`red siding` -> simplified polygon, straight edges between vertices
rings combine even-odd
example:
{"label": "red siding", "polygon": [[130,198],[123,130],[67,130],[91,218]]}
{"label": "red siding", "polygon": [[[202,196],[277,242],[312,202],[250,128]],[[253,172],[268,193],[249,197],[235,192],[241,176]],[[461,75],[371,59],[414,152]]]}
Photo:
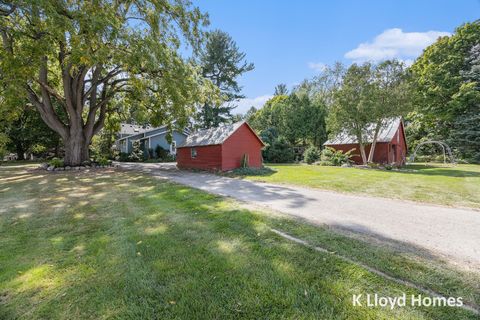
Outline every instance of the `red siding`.
{"label": "red siding", "polygon": [[233,133],[222,145],[222,170],[226,171],[241,167],[241,160],[244,154],[248,154],[250,167],[262,167],[262,157],[261,150],[263,145],[247,125],[244,124]]}
{"label": "red siding", "polygon": [[[222,145],[203,146],[191,147],[181,147],[177,148],[177,166],[182,169],[200,169],[213,171],[214,170],[220,170],[225,171],[234,169],[241,166],[241,160],[244,154],[249,154],[249,167],[261,167],[262,163],[262,159],[261,150],[264,146],[247,124],[242,124],[231,136],[226,139]],[[191,158],[191,148],[197,149],[197,154],[196,158]]]}
{"label": "red siding", "polygon": [[[199,169],[215,171],[216,170],[221,170],[222,166],[222,156],[221,145],[212,145],[210,146],[201,146],[193,147],[177,148],[177,166],[182,169]],[[195,148],[197,152],[196,158],[191,158],[191,148]]]}
{"label": "red siding", "polygon": [[[386,163],[396,163],[401,165],[405,164],[406,159],[407,147],[402,123],[397,130],[394,136],[390,142],[381,142],[376,144],[373,160],[373,162],[385,164]],[[361,160],[359,145],[357,144],[345,144],[341,145],[326,145],[337,150],[341,150],[345,152],[355,148],[353,152],[356,156],[352,157],[353,161],[358,164],[362,164],[362,158]],[[367,158],[370,151],[371,146],[367,145],[365,148]]]}

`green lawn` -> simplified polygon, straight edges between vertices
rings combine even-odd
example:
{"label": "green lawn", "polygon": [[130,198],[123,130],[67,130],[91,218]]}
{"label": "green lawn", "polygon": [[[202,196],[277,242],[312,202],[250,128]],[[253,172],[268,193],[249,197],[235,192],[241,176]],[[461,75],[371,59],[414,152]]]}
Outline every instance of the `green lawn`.
{"label": "green lawn", "polygon": [[442,262],[411,253],[399,252],[336,234],[328,230],[269,213],[248,211],[233,201],[136,173],[113,170],[86,174],[67,172],[49,174],[29,169],[25,166],[1,166],[0,171],[0,319],[236,319],[241,318],[260,319],[478,319],[476,314],[457,308],[400,308],[396,309],[352,307],[352,294],[376,292],[383,295],[393,295],[419,293],[414,290],[379,277],[352,263],[347,263],[334,256],[309,249],[277,236],[269,228],[279,229],[378,269],[447,295],[460,296],[472,304],[480,306],[480,275],[456,270]]}
{"label": "green lawn", "polygon": [[312,165],[294,164],[269,164],[268,166],[278,172],[259,176],[249,175],[243,177],[252,180],[296,185],[343,192],[427,202],[445,205],[480,208],[480,165],[458,165],[454,167],[439,165],[425,165],[421,164],[409,165],[398,171],[393,171],[351,168],[332,167]]}

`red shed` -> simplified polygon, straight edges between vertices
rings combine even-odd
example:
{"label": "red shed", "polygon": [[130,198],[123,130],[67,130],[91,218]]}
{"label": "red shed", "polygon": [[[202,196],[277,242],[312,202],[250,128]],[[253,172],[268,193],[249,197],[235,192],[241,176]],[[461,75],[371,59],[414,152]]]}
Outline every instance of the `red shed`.
{"label": "red shed", "polygon": [[226,171],[241,167],[242,156],[248,155],[249,167],[262,167],[262,157],[261,150],[264,146],[264,144],[251,127],[244,120],[233,124],[223,125],[217,128],[206,129],[198,131],[187,137],[186,142],[177,148],[177,166],[182,169],[192,169],[215,170]]}
{"label": "red shed", "polygon": [[[374,153],[373,162],[385,164],[394,164],[404,165],[406,160],[407,146],[404,129],[404,125],[402,120],[400,117],[389,119],[384,127],[379,133]],[[340,134],[324,143],[324,146],[332,147],[337,150],[347,151],[355,148],[353,160],[358,164],[362,163],[359,146],[356,138],[344,133],[340,133]],[[367,158],[370,151],[372,139],[372,134],[368,134],[365,149]],[[374,129],[372,124],[367,132],[371,133]]]}

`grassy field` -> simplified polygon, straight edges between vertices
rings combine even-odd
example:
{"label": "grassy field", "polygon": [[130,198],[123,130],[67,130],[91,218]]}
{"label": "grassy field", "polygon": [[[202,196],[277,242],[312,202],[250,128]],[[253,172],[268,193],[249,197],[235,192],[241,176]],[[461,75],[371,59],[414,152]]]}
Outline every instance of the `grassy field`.
{"label": "grassy field", "polygon": [[426,202],[452,206],[460,206],[480,208],[480,165],[458,165],[454,167],[448,167],[441,165],[425,165],[421,164],[409,165],[398,171],[393,171],[335,167],[295,164],[271,164],[267,166],[277,171],[261,176],[249,175],[243,177],[252,180],[303,186],[335,191]]}
{"label": "grassy field", "polygon": [[269,213],[246,210],[235,202],[137,173],[112,170],[85,174],[63,172],[50,174],[32,170],[25,166],[1,166],[0,171],[0,319],[259,319],[478,319],[476,314],[457,308],[372,308],[352,306],[352,294],[373,293],[392,296],[419,292],[372,274],[354,263],[344,262],[336,256],[315,251],[279,237],[269,229],[277,228],[365,264],[447,295],[461,296],[468,302],[480,306],[480,275],[452,269],[440,261],[411,253],[398,252],[337,234],[325,229]]}

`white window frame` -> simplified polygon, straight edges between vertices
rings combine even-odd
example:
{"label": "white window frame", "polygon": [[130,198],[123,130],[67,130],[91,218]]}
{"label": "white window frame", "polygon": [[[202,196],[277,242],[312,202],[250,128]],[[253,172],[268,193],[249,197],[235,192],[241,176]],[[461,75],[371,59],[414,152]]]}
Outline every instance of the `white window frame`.
{"label": "white window frame", "polygon": [[170,154],[175,155],[177,150],[177,145],[175,140],[173,140],[170,145]]}
{"label": "white window frame", "polygon": [[190,147],[191,158],[194,159],[197,157],[197,152],[196,148],[192,147],[191,149]]}

